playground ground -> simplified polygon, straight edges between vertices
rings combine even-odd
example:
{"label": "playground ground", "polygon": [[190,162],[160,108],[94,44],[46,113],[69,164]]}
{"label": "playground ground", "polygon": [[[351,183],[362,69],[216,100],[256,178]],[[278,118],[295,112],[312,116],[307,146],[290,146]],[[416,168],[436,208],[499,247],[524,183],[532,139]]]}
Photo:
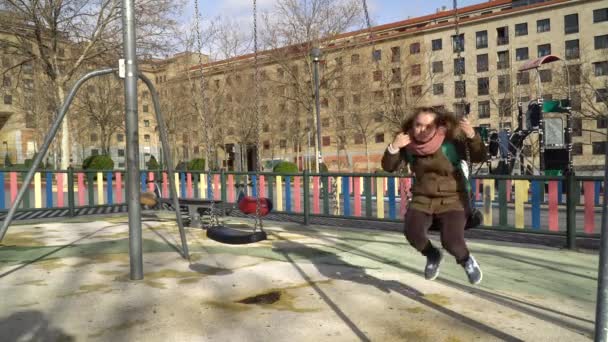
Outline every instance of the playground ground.
{"label": "playground ground", "polygon": [[[191,256],[190,262],[181,258],[176,249],[180,244],[175,223],[169,215],[144,218],[144,281],[129,281],[128,229],[126,216],[84,217],[57,222],[14,225],[10,228],[0,249],[0,335],[3,341],[401,341],[587,341],[592,339],[597,283],[597,251],[567,251],[544,246],[469,239],[471,249],[485,272],[480,286],[470,286],[463,271],[450,256],[445,258],[439,279],[430,283],[423,278],[424,259],[415,252],[399,232],[319,226],[306,227],[293,223],[265,222],[270,240],[247,246],[227,246],[207,239],[203,230],[187,229]],[[251,222],[233,217],[230,224],[238,225]]]}

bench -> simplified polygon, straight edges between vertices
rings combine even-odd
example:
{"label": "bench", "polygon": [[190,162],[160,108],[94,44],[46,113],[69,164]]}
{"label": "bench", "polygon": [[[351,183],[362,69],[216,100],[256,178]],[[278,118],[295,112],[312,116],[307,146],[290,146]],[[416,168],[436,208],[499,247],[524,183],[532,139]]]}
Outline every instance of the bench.
{"label": "bench", "polygon": [[[229,215],[234,208],[233,204],[222,202],[224,201],[218,200],[214,201],[205,199],[183,198],[179,198],[178,200],[180,208],[184,208],[187,210],[187,214],[190,219],[190,223],[189,226],[199,228],[203,228],[202,217],[211,215],[211,204],[214,203],[214,211],[215,215],[222,217]],[[159,203],[173,207],[173,200],[169,198],[161,198]]]}

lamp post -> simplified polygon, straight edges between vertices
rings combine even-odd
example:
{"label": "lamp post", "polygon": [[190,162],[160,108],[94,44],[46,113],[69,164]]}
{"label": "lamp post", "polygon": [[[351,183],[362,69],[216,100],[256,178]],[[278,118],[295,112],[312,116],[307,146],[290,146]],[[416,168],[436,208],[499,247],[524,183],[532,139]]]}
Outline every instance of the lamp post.
{"label": "lamp post", "polygon": [[320,111],[319,84],[319,76],[318,65],[320,61],[321,54],[321,50],[316,47],[312,49],[310,56],[311,55],[313,62],[314,81],[315,97],[316,119],[316,134],[317,138],[315,144],[316,142],[316,155],[315,161],[316,173],[319,173],[320,169],[320,165],[319,165],[322,160],[322,149],[321,134]]}

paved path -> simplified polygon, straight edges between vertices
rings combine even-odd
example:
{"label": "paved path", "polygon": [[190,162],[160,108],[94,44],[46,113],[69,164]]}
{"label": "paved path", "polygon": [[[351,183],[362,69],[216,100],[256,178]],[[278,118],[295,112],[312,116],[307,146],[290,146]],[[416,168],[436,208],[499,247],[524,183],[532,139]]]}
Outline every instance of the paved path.
{"label": "paved path", "polygon": [[12,226],[0,248],[0,332],[1,340],[72,341],[469,341],[588,341],[592,337],[596,289],[597,255],[593,253],[570,252],[546,247],[473,240],[469,245],[485,271],[481,286],[470,287],[462,270],[449,256],[445,259],[440,277],[432,282],[424,280],[421,271],[424,261],[397,232],[320,226],[305,227],[292,223],[267,222],[269,241],[247,246],[227,246],[208,240],[202,230],[187,229],[192,262],[181,259],[175,248],[179,246],[176,228],[169,214],[159,219],[146,219],[144,223],[145,280],[130,282],[126,216],[99,218],[83,217],[62,222]]}

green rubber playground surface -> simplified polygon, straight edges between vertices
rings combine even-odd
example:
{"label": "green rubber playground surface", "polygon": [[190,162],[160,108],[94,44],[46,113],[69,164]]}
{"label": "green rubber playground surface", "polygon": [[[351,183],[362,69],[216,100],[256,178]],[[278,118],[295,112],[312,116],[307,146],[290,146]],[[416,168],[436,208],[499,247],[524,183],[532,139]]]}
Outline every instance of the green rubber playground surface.
{"label": "green rubber playground surface", "polygon": [[[254,245],[240,246],[223,245],[207,239],[202,229],[186,229],[191,257],[189,261],[181,258],[179,235],[170,215],[145,219],[143,237],[145,279],[140,281],[129,281],[128,230],[126,215],[11,226],[0,248],[0,336],[8,341],[48,340],[53,341],[343,341],[586,341],[592,339],[597,279],[597,253],[575,252],[529,245],[468,241],[484,273],[483,282],[477,286],[469,285],[463,270],[447,255],[437,281],[426,281],[422,274],[425,259],[409,247],[400,233],[342,227],[302,226],[296,224],[265,222],[269,240]],[[251,222],[233,219],[229,224],[240,227]]]}

